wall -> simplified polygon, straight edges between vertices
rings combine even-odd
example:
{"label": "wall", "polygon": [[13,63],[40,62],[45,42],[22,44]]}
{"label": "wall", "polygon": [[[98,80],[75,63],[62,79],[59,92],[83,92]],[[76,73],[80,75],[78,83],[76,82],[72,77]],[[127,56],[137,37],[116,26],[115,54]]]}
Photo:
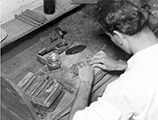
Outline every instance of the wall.
{"label": "wall", "polygon": [[14,14],[19,14],[27,9],[32,9],[37,7],[43,4],[43,0],[2,0],[0,1],[1,3],[0,9],[1,9],[0,15],[1,19],[0,24],[1,24],[10,20],[14,18]]}

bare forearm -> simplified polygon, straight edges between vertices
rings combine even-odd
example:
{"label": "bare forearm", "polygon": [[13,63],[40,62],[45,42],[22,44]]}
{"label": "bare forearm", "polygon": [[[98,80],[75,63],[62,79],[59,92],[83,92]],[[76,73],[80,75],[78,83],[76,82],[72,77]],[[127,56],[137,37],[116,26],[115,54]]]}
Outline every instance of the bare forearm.
{"label": "bare forearm", "polygon": [[76,112],[79,110],[81,110],[85,108],[88,104],[89,97],[91,89],[91,85],[88,84],[82,81],[80,84],[76,98],[73,105],[70,113],[69,120],[72,120],[75,113]]}

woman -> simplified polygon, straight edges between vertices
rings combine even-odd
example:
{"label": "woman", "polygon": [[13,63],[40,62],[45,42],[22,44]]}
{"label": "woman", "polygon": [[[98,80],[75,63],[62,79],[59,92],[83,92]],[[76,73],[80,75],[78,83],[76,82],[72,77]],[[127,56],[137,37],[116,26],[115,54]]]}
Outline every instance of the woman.
{"label": "woman", "polygon": [[[103,52],[97,53],[93,58],[90,65],[86,63],[82,63],[79,67],[79,72],[80,84],[79,89],[70,114],[70,119],[77,120],[158,120],[158,77],[157,73],[158,63],[158,39],[149,27],[148,25],[149,17],[149,13],[143,9],[138,7],[132,3],[126,0],[104,0],[100,1],[97,9],[98,13],[97,19],[105,31],[105,33],[109,35],[114,43],[119,47],[128,53],[134,55],[127,61],[127,65],[122,63],[118,65],[116,61],[111,61],[109,57]],[[124,73],[115,81],[110,84],[105,91],[102,97],[99,97],[97,101],[92,103],[87,108],[89,95],[91,90],[91,86],[93,81],[93,67],[98,67],[102,69],[111,70],[121,70],[126,69]]]}

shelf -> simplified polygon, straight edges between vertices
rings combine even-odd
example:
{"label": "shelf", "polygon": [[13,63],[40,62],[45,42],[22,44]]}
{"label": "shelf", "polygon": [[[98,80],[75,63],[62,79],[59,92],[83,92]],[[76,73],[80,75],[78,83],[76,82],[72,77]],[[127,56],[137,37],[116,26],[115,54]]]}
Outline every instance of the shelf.
{"label": "shelf", "polygon": [[17,19],[13,19],[1,25],[2,28],[6,30],[8,35],[7,35],[6,39],[2,41],[0,47],[2,48],[11,43],[28,34],[50,22],[61,16],[66,13],[70,11],[79,6],[79,5],[75,4],[71,4],[70,1],[70,0],[58,0],[56,4],[56,10],[54,14],[48,15],[43,12],[43,6],[38,7],[32,10],[34,11],[41,14],[41,15],[45,15],[43,16],[47,17],[48,21],[45,23],[37,27],[34,27],[23,22]]}

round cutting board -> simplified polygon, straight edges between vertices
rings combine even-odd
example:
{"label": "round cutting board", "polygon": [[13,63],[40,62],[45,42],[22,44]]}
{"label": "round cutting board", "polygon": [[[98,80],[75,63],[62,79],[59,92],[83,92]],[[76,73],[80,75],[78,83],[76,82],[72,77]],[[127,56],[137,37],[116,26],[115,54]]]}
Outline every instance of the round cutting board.
{"label": "round cutting board", "polygon": [[2,28],[0,28],[0,42],[1,42],[7,37],[7,33],[6,30],[5,30]]}

